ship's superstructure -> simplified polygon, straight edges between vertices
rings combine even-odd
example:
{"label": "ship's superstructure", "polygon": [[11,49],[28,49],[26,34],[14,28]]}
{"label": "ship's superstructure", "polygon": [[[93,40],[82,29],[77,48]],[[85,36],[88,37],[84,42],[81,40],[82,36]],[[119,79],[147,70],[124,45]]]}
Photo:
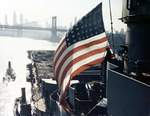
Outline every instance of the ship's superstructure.
{"label": "ship's superstructure", "polygon": [[126,43],[124,47],[124,68],[121,69],[120,67],[114,68],[108,68],[107,75],[108,73],[107,91],[108,105],[108,109],[109,115],[118,116],[149,116],[150,114],[150,64],[149,66],[150,60],[150,56],[148,52],[150,48],[149,44],[150,40],[149,41],[150,19],[150,1],[148,0],[124,0],[123,3],[122,21],[127,24]]}

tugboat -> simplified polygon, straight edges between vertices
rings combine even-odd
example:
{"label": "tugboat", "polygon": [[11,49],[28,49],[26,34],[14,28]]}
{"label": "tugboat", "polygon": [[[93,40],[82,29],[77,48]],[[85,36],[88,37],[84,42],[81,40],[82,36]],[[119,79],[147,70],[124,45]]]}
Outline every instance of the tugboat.
{"label": "tugboat", "polygon": [[6,70],[5,77],[3,77],[3,82],[8,81],[6,82],[15,81],[16,77],[16,75],[14,71],[14,70],[11,65],[11,61],[9,61],[8,64],[8,68]]}

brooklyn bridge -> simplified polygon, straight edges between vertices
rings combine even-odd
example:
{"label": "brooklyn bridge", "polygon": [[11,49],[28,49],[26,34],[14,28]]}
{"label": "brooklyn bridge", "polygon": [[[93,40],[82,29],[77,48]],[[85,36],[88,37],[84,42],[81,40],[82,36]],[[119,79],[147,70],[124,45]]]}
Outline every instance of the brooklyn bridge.
{"label": "brooklyn bridge", "polygon": [[5,25],[0,24],[0,36],[5,36],[20,37],[26,37],[38,39],[42,39],[49,40],[53,42],[58,42],[63,34],[67,31],[67,29],[63,27],[58,27],[57,24],[57,17],[55,16],[53,17],[52,18],[52,22],[51,26],[48,27],[34,26],[19,24],[15,25],[3,24]]}

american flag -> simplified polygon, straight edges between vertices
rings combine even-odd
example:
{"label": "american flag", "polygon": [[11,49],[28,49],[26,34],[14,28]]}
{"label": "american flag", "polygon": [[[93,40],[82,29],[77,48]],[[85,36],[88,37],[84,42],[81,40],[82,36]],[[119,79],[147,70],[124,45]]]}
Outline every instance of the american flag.
{"label": "american flag", "polygon": [[108,46],[109,46],[106,36],[102,17],[102,3],[101,3],[97,6],[80,20],[72,27],[61,41],[56,51],[54,59],[54,70],[55,78],[57,81],[58,85],[60,89],[60,102],[63,105],[67,91],[68,88],[70,84],[71,79],[72,79],[82,72],[91,67],[97,64],[98,64],[102,63],[106,55]]}

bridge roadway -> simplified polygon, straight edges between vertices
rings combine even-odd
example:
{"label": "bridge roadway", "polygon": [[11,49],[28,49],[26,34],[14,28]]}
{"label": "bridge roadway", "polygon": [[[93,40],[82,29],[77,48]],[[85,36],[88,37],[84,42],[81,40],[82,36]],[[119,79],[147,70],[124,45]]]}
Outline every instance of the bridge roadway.
{"label": "bridge roadway", "polygon": [[18,25],[0,25],[0,28],[5,29],[10,29],[23,30],[39,30],[48,31],[52,31],[65,32],[68,30],[66,29],[60,28],[62,29],[58,28],[53,28],[55,29],[51,28],[37,27],[26,26]]}

